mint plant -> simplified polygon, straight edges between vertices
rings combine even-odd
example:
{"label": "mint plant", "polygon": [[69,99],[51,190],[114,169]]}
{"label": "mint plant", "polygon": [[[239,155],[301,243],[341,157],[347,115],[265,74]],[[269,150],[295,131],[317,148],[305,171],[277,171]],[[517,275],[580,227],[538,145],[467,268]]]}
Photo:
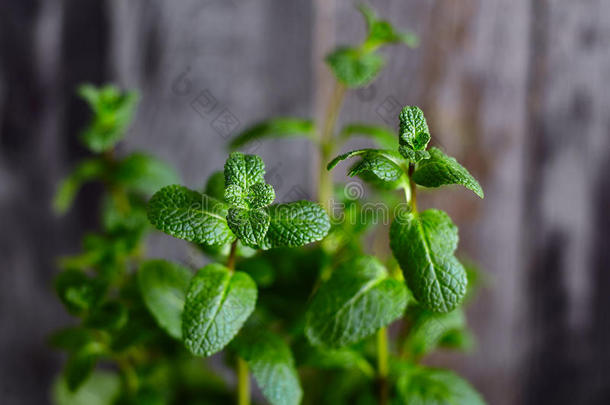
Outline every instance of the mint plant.
{"label": "mint plant", "polygon": [[[319,154],[318,203],[303,201],[275,204],[275,190],[265,179],[265,165],[259,157],[232,151],[222,170],[211,174],[202,188],[184,188],[169,168],[150,156],[137,153],[120,158],[114,148],[125,134],[138,97],[111,87],[84,87],[80,92],[92,106],[93,120],[81,138],[95,155],[81,163],[60,187],[54,205],[58,211],[66,211],[82,183],[99,180],[105,187],[101,232],[85,236],[84,253],[62,259],[55,287],[67,310],[80,322],[53,335],[50,342],[69,353],[65,368],[53,391],[56,404],[211,404],[264,402],[275,405],[310,404],[484,404],[476,389],[452,371],[425,366],[426,357],[438,349],[470,350],[474,339],[467,326],[464,308],[473,293],[478,273],[473,265],[457,257],[458,229],[447,213],[434,209],[420,210],[416,202],[419,190],[459,184],[483,198],[483,188],[463,166],[436,147],[422,110],[417,107],[405,106],[397,117],[397,130],[357,121],[335,129],[345,92],[371,84],[385,64],[380,48],[394,44],[416,45],[416,36],[399,31],[364,5],[359,7],[369,30],[360,44],[337,47],[326,60],[337,81],[324,121],[318,126],[310,119],[283,117],[257,123],[236,136],[229,145],[233,150],[270,137],[305,137],[313,142]],[[154,229],[190,243],[192,250],[207,257],[210,263],[197,270],[145,254],[145,237]],[[354,196],[346,186],[333,182],[330,171],[346,161],[356,160],[346,172],[369,185],[370,199]],[[344,143],[360,135],[379,146],[337,153]]]}

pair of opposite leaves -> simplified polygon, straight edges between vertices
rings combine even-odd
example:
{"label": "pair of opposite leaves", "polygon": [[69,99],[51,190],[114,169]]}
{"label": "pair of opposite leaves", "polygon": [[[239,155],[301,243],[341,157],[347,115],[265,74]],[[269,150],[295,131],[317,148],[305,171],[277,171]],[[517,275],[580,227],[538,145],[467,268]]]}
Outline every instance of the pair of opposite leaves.
{"label": "pair of opposite leaves", "polygon": [[[274,247],[296,247],[320,240],[329,232],[330,221],[325,211],[317,204],[307,201],[270,205],[276,196],[272,187],[264,182],[264,164],[259,157],[236,152],[231,154],[225,165],[224,176],[225,183],[224,201],[177,185],[161,188],[151,199],[148,213],[151,223],[159,229],[173,236],[199,244],[216,245],[231,243],[238,239],[245,245],[256,248],[266,249]],[[257,295],[256,283],[246,273],[233,271],[220,264],[211,264],[200,270],[190,282],[186,295],[183,314],[175,317],[181,323],[180,328],[173,326],[170,333],[177,337],[180,329],[180,336],[189,350],[195,354],[208,356],[224,348],[241,328],[254,309]]]}

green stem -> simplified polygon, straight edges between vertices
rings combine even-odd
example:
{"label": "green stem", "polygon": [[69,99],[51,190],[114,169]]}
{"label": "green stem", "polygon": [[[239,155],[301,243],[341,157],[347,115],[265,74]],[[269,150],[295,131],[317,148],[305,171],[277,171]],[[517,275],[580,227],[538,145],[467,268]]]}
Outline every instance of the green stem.
{"label": "green stem", "polygon": [[250,387],[248,366],[245,360],[239,357],[238,357],[237,361],[238,391],[238,405],[250,405]]}
{"label": "green stem", "polygon": [[325,167],[333,156],[335,145],[333,137],[335,127],[338,115],[342,105],[346,88],[342,84],[337,82],[333,91],[327,110],[323,128],[320,134],[319,149],[320,147],[320,164],[318,176],[318,199],[321,205],[330,213],[331,205],[331,200],[333,195],[332,182],[332,176]]}
{"label": "green stem", "polygon": [[388,360],[388,341],[387,328],[383,327],[377,333],[377,355],[378,353],[377,362],[378,371],[379,393],[379,405],[385,405],[388,403],[388,387],[387,378],[389,373]]}
{"label": "green stem", "polygon": [[230,252],[227,261],[227,265],[226,267],[233,271],[235,267],[235,263],[237,247],[237,238],[231,245]]}
{"label": "green stem", "polygon": [[416,187],[416,185],[412,178],[412,175],[414,171],[415,167],[413,164],[411,164],[408,171],[409,173],[409,183],[410,197],[409,202],[411,207],[411,211],[414,213],[418,212],[417,211]]}

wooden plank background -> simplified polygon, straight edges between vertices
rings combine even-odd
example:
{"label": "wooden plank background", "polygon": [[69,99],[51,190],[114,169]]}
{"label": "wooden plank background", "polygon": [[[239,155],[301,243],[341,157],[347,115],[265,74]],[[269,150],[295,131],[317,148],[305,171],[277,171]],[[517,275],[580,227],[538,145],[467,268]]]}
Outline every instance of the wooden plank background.
{"label": "wooden plank background", "polygon": [[[599,404],[610,402],[609,254],[610,250],[610,94],[606,83],[610,73],[610,2],[601,0],[376,0],[369,2],[395,25],[410,28],[422,38],[417,50],[394,47],[387,50],[388,68],[369,89],[348,93],[341,121],[364,120],[395,125],[387,107],[394,103],[422,105],[436,141],[480,178],[487,194],[482,202],[459,190],[424,196],[422,204],[447,209],[461,229],[461,250],[487,270],[489,283],[468,314],[478,339],[478,350],[470,355],[440,355],[433,362],[448,364],[467,375],[491,404]],[[83,81],[113,81],[142,91],[141,107],[124,150],[146,149],[174,163],[188,186],[198,187],[224,160],[230,134],[259,119],[274,115],[320,116],[327,99],[331,81],[320,58],[337,43],[354,43],[365,33],[361,18],[348,0],[182,0],[178,1],[142,0],[13,0],[0,3],[0,204],[4,231],[0,235],[0,402],[7,404],[46,404],[48,387],[61,359],[44,345],[45,334],[68,320],[49,289],[56,255],[77,251],[80,234],[96,225],[92,212],[100,189],[88,186],[79,197],[75,211],[58,220],[49,213],[49,202],[58,179],[85,153],[75,136],[86,119],[86,109],[74,96],[74,86]],[[269,141],[251,148],[264,157],[280,199],[306,195],[313,199],[316,162],[306,141]],[[180,244],[160,236],[153,250],[180,259],[186,254]],[[234,119],[230,127],[220,126],[217,117]]]}

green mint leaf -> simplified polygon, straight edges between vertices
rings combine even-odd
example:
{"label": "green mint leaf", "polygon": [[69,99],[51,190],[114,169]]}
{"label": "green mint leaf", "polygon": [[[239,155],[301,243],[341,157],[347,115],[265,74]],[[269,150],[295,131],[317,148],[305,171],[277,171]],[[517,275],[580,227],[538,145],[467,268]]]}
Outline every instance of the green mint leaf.
{"label": "green mint leaf", "polygon": [[191,281],[187,294],[182,320],[182,334],[185,345],[193,355],[209,356],[223,349],[233,338],[253,311],[256,303],[257,293],[256,285],[249,275],[242,272],[231,273],[229,269],[219,264],[209,264],[200,270]]}
{"label": "green mint leaf", "polygon": [[65,378],[68,390],[72,392],[76,391],[91,375],[100,357],[104,352],[103,345],[93,342],[84,346],[78,351],[70,356],[67,361],[64,370]]}
{"label": "green mint leaf", "polygon": [[315,367],[325,369],[350,370],[360,370],[366,376],[370,378],[375,378],[375,370],[368,360],[362,354],[355,350],[347,347],[336,349],[326,349],[318,347],[311,347],[310,345],[307,356],[304,360],[304,364]]}
{"label": "green mint leaf", "polygon": [[218,200],[223,201],[224,199],[225,188],[224,177],[224,171],[214,171],[208,179],[206,184],[204,193],[209,196]]}
{"label": "green mint leaf", "polygon": [[424,309],[418,309],[413,316],[409,318],[411,327],[409,334],[404,344],[405,352],[410,354],[413,358],[417,359],[431,352],[440,345],[441,340],[451,331],[461,329],[465,326],[465,317],[462,310],[458,309],[448,313],[440,313],[428,311]]}
{"label": "green mint leaf", "polygon": [[400,377],[397,382],[397,390],[402,403],[411,404],[445,404],[468,405],[484,405],[485,403],[482,398],[468,382],[452,372],[447,370],[434,369],[421,367],[416,367],[411,370]]}
{"label": "green mint leaf", "polygon": [[54,332],[49,338],[49,344],[57,348],[71,352],[77,351],[87,344],[95,341],[94,336],[90,330],[82,327],[68,327]]}
{"label": "green mint leaf", "polygon": [[270,224],[264,239],[259,248],[266,249],[280,247],[297,247],[321,240],[326,236],[330,228],[330,220],[325,210],[318,204],[305,200],[289,203],[272,205],[265,208],[270,217]]}
{"label": "green mint leaf", "polygon": [[257,183],[250,187],[250,191],[247,197],[248,204],[250,208],[262,208],[267,206],[273,202],[275,198],[275,192],[273,188],[270,184],[262,183]]}
{"label": "green mint leaf", "polygon": [[105,371],[98,370],[93,372],[86,382],[75,392],[71,392],[68,388],[66,380],[63,376],[57,379],[53,386],[52,396],[54,405],[113,405],[120,392],[121,381],[118,375]]}
{"label": "green mint leaf", "polygon": [[438,345],[440,347],[453,350],[458,350],[466,352],[471,351],[475,345],[475,338],[470,330],[466,328],[462,328],[458,329],[454,329],[449,331],[439,340]]}
{"label": "green mint leaf", "polygon": [[85,146],[95,153],[99,153],[114,147],[115,144],[123,138],[134,113],[138,98],[136,92],[122,92],[117,88],[111,85],[98,88],[91,85],[84,85],[79,88],[79,95],[89,103],[94,115],[89,125],[81,135],[81,139]]}
{"label": "green mint leaf", "polygon": [[399,145],[407,148],[400,148],[401,154],[408,159],[412,159],[412,157],[407,155],[407,150],[420,151],[425,150],[431,138],[427,123],[422,110],[418,107],[414,106],[405,106],[402,110],[399,116],[400,123],[399,128]]}
{"label": "green mint leaf", "polygon": [[458,237],[457,228],[446,213],[436,210],[427,210],[419,214],[408,213],[395,218],[390,230],[390,246],[404,273],[407,284],[415,297],[426,309],[437,312],[448,312],[456,308],[463,299],[466,293],[467,280],[464,268],[453,255],[458,243]]}
{"label": "green mint leaf", "polygon": [[430,158],[418,164],[415,171],[412,176],[413,180],[419,185],[426,187],[439,187],[443,185],[456,184],[462,185],[472,191],[480,197],[484,199],[484,193],[480,185],[470,173],[453,158],[446,155],[439,149],[434,147],[430,149]]}
{"label": "green mint leaf", "polygon": [[176,184],[179,180],[175,171],[169,166],[158,158],[148,155],[140,153],[135,153],[128,156],[118,163],[113,175],[114,180],[119,184],[135,192],[149,196],[161,188],[172,184]]}
{"label": "green mint leaf", "polygon": [[76,315],[80,315],[96,306],[103,298],[106,292],[106,284],[98,279],[92,278],[81,271],[77,270],[67,270],[60,273],[55,280],[55,289],[60,299],[70,314]]}
{"label": "green mint leaf", "polygon": [[383,67],[385,62],[382,56],[374,53],[367,53],[355,48],[345,47],[341,47],[326,57],[326,61],[339,82],[350,88],[363,87],[372,81]]}
{"label": "green mint leaf", "polygon": [[214,245],[219,245],[232,242],[235,238],[226,221],[227,209],[225,204],[208,196],[178,185],[171,185],[163,188],[154,194],[148,204],[148,219],[154,227],[172,236],[196,243]]}
{"label": "green mint leaf", "polygon": [[182,315],[184,307],[186,294],[193,274],[188,268],[163,260],[149,260],[142,264],[137,274],[139,289],[143,299],[148,309],[155,319],[159,326],[171,336],[177,339],[182,339]]}
{"label": "green mint leaf", "polygon": [[264,183],[265,166],[261,158],[255,155],[248,155],[238,152],[232,152],[225,163],[224,169],[225,183],[225,188],[235,184],[243,189],[241,190],[247,190],[253,185],[257,183]]}
{"label": "green mint leaf", "polygon": [[315,140],[315,125],[313,121],[303,119],[286,117],[284,118],[276,118],[258,123],[248,128],[231,141],[229,145],[231,149],[236,149],[255,140],[266,138],[273,138],[299,136],[304,136]]}
{"label": "green mint leaf", "polygon": [[407,306],[407,290],[404,284],[400,281],[390,278],[384,266],[375,257],[362,257],[345,264],[334,271],[330,279],[322,285],[312,300],[311,304],[307,311],[305,331],[309,340],[313,345],[336,348],[357,342],[373,334],[380,328],[388,325],[401,316]]}
{"label": "green mint leaf", "polygon": [[331,170],[340,162],[349,158],[356,156],[368,155],[371,156],[375,155],[383,157],[397,165],[402,159],[399,155],[394,152],[390,150],[383,150],[377,149],[365,148],[351,151],[340,155],[336,157],[327,164],[327,170]]}
{"label": "green mint leaf", "polygon": [[372,9],[362,3],[358,8],[361,12],[366,20],[369,32],[368,36],[363,46],[366,49],[373,50],[384,45],[401,42],[410,47],[414,47],[418,45],[418,40],[417,36],[411,33],[403,33],[398,31],[388,22],[384,20],[379,20]]}
{"label": "green mint leaf", "polygon": [[291,350],[284,340],[269,331],[257,330],[249,328],[239,334],[232,344],[238,355],[246,361],[258,385],[266,399],[273,405],[296,405],[300,404],[303,394],[293,356]]}
{"label": "green mint leaf", "polygon": [[117,301],[109,301],[93,309],[87,318],[85,319],[84,326],[95,329],[113,330],[117,330],[121,328],[126,324],[128,317],[127,309],[124,305]]}
{"label": "green mint leaf", "polygon": [[414,164],[426,159],[429,159],[430,155],[429,151],[423,150],[413,150],[409,147],[404,145],[399,145],[399,153],[404,157]]}
{"label": "green mint leaf", "polygon": [[106,162],[102,159],[96,158],[91,158],[83,161],[75,168],[73,172],[62,181],[59,186],[53,200],[53,208],[56,213],[63,214],[69,209],[72,204],[77,193],[83,184],[89,181],[101,179],[107,170]]}
{"label": "green mint leaf", "polygon": [[362,123],[354,123],[345,126],[341,131],[340,136],[341,140],[346,140],[354,136],[361,136],[370,138],[376,141],[381,149],[385,149],[394,150],[396,146],[396,137],[395,132],[386,127],[366,124]]}
{"label": "green mint leaf", "polygon": [[270,225],[270,215],[263,209],[230,208],[228,211],[227,222],[234,234],[247,246],[256,247],[263,243],[268,229]]}
{"label": "green mint leaf", "polygon": [[351,167],[348,176],[359,175],[365,179],[369,179],[365,175],[371,175],[378,180],[378,183],[389,184],[392,188],[396,183],[397,181],[403,177],[404,171],[394,162],[381,154],[373,152],[370,152],[363,155],[361,160]]}

